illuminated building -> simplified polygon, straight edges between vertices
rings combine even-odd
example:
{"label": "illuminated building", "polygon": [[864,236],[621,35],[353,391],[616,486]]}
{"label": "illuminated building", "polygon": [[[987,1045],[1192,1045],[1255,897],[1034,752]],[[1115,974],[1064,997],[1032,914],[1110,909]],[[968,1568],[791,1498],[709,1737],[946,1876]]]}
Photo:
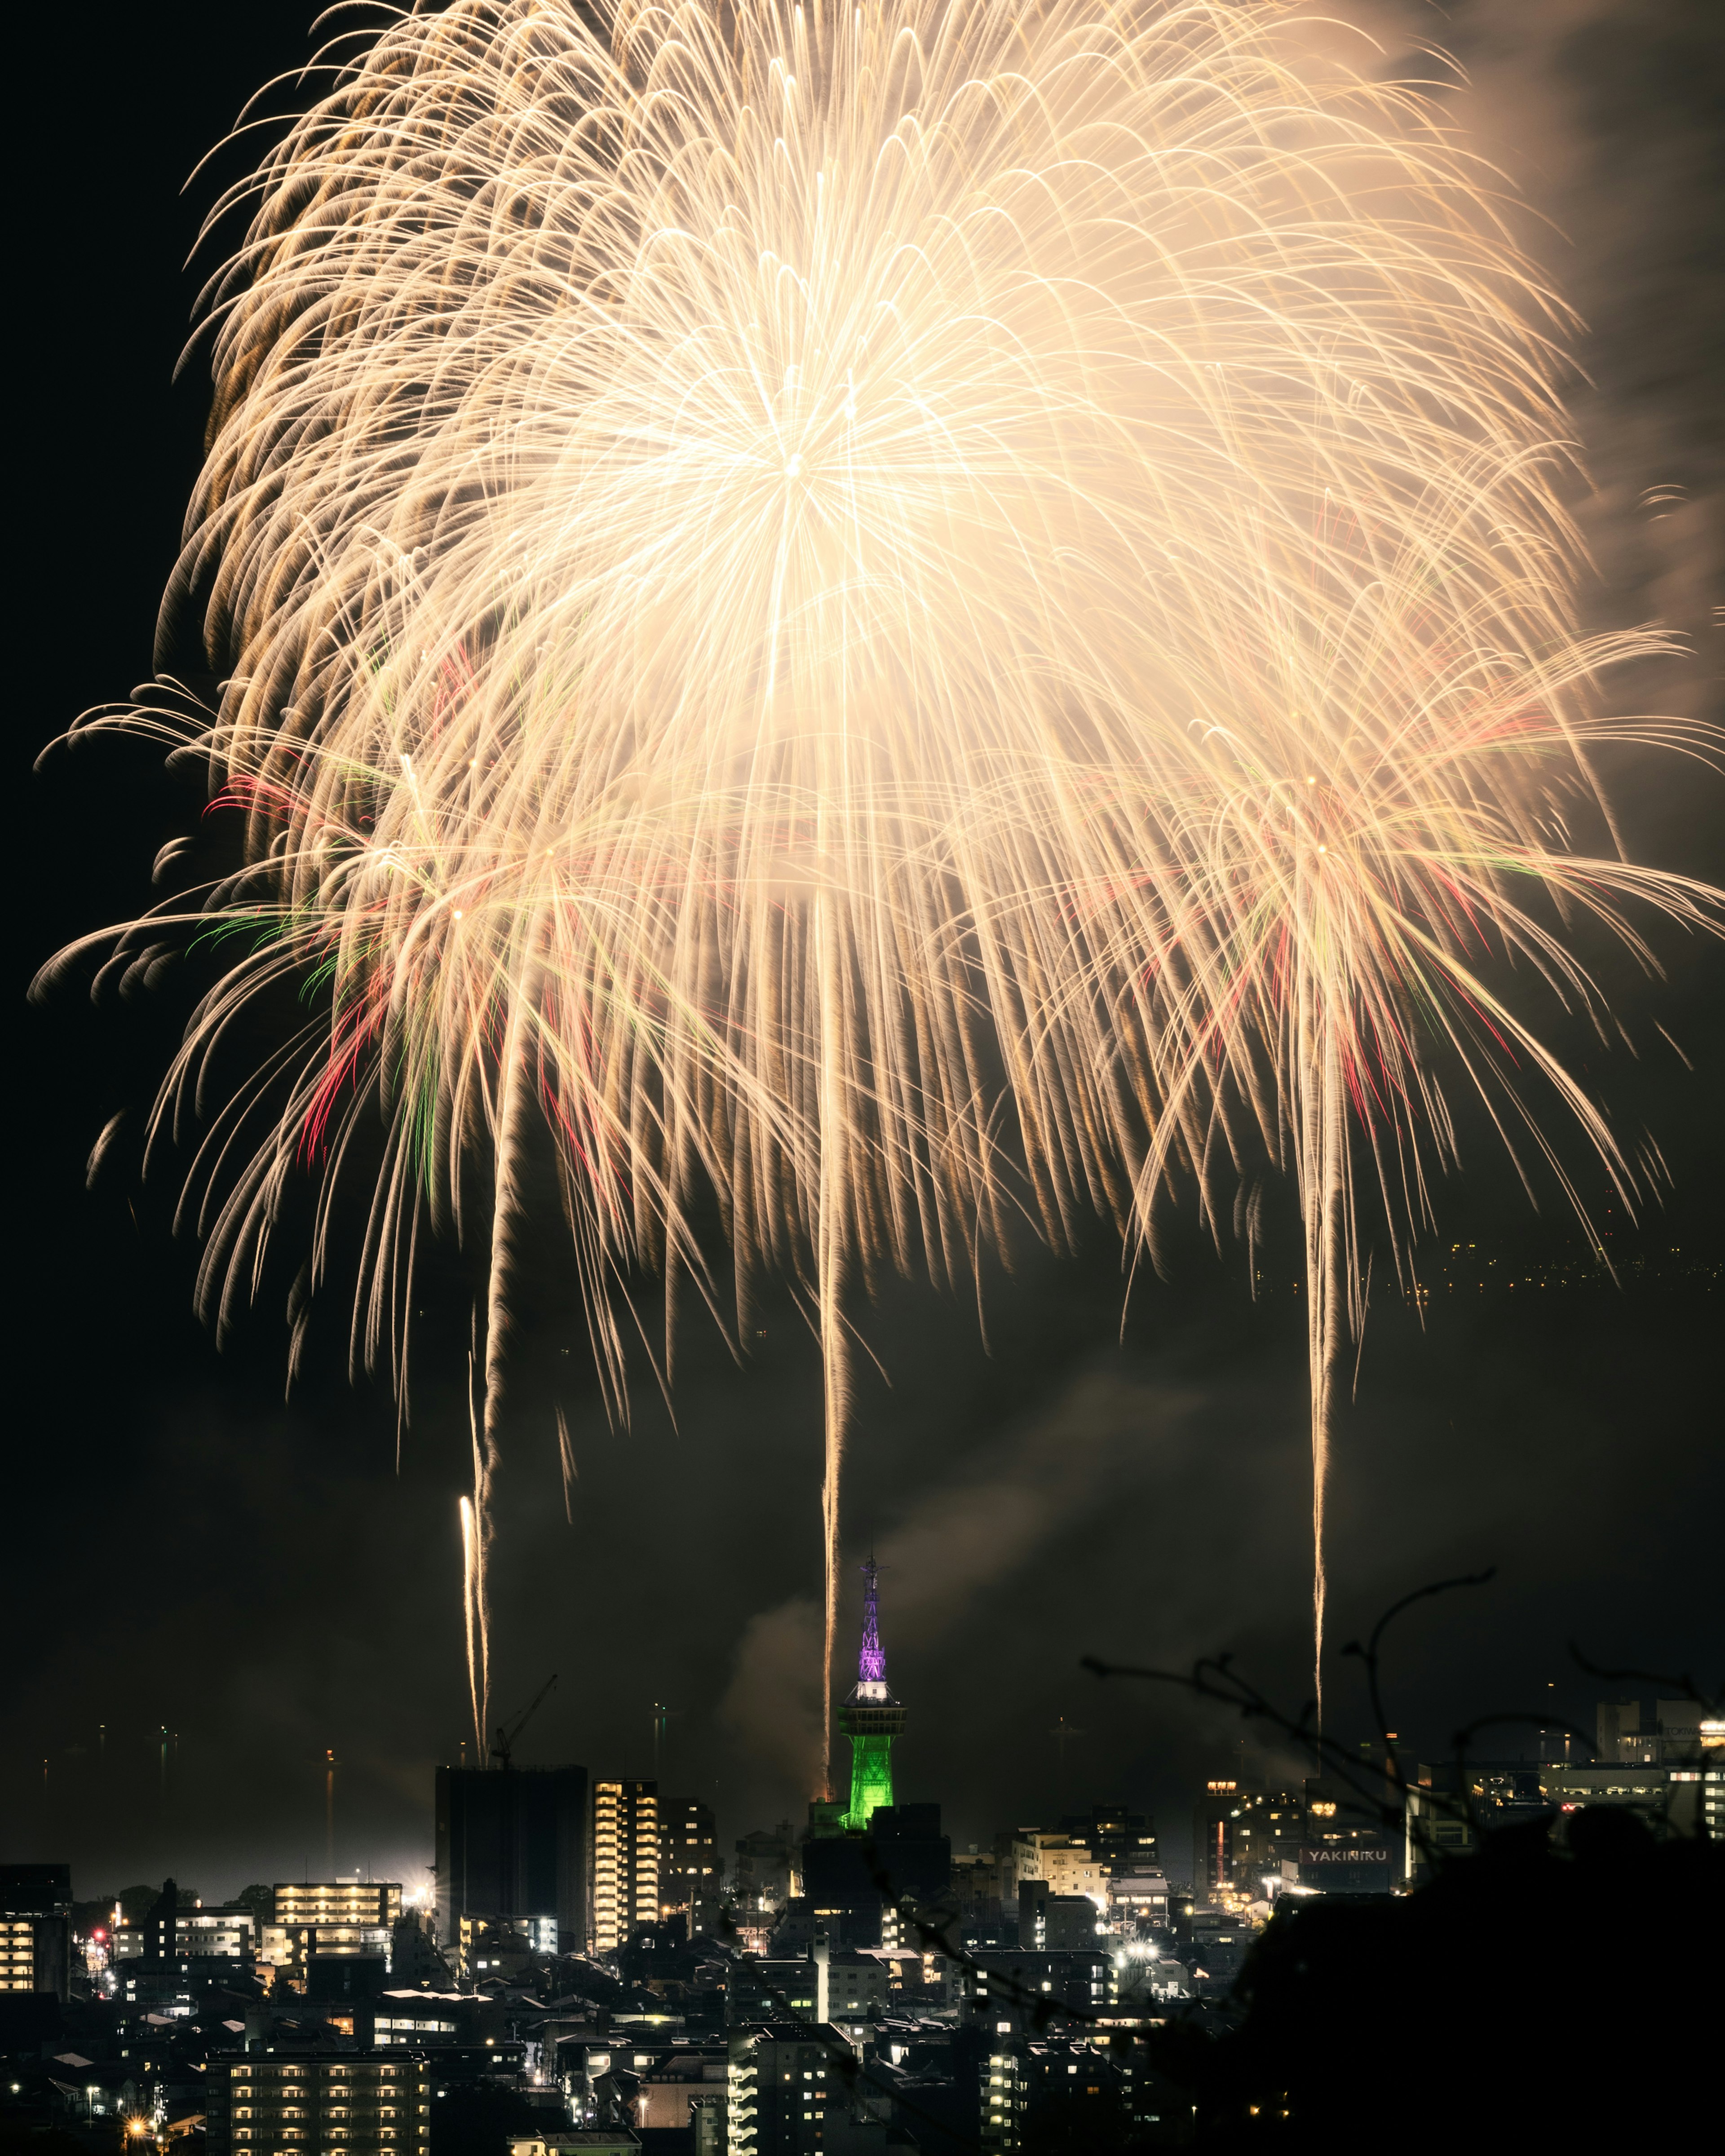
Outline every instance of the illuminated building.
{"label": "illuminated building", "polygon": [[453,1952],[458,1949],[463,1917],[514,1928],[525,1919],[541,1928],[554,1921],[560,1953],[580,1951],[588,1936],[588,1775],[582,1766],[524,1767],[513,1764],[486,1768],[438,1768],[434,1785],[434,1855],[439,1937]]}
{"label": "illuminated building", "polygon": [[839,2056],[849,2056],[849,2046],[839,2031],[822,2023],[768,2022],[732,2035],[727,2048],[726,2156],[806,2156],[834,2145],[845,2113],[843,2087],[836,2065]]}
{"label": "illuminated building", "polygon": [[388,2051],[365,2051],[339,2055],[270,2053],[235,2056],[211,2052],[204,2098],[207,2156],[270,2156],[286,2148],[345,2152],[343,2156],[421,2156],[429,2146],[432,2098],[429,2067],[424,2061]]}
{"label": "illuminated building", "polygon": [[1199,1861],[1197,1883],[1201,1890],[1214,1895],[1239,1896],[1248,1901],[1264,1897],[1267,1879],[1281,1879],[1283,1864],[1298,1864],[1306,1841],[1307,1791],[1296,1785],[1268,1785],[1234,1778],[1209,1781],[1194,1809],[1194,1845]]}
{"label": "illuminated building", "polygon": [[1038,1950],[1093,1952],[1106,1923],[1096,1900],[1087,1894],[1066,1895],[1053,1892],[1045,1880],[1023,1881],[1019,1893],[1019,1937],[1021,1947]]}
{"label": "illuminated building", "polygon": [[[1399,1851],[1394,1851],[1382,1817],[1346,1785],[1312,1778],[1303,1785],[1303,1825],[1294,1858],[1299,1884],[1327,1893],[1387,1893],[1399,1884],[1404,1869]],[[1240,1878],[1250,1899],[1261,1892],[1256,1871],[1240,1869]],[[1268,1793],[1286,1800],[1291,1792]]]}
{"label": "illuminated building", "polygon": [[1094,1804],[1088,1815],[1066,1815],[1059,1820],[1060,1830],[1074,1843],[1086,1845],[1108,1876],[1122,1867],[1141,1869],[1155,1866],[1159,1860],[1157,1837],[1152,1816],[1121,1805]]}
{"label": "illuminated building", "polygon": [[471,1983],[488,1975],[517,1976],[534,1955],[555,1957],[559,1952],[559,1927],[554,1917],[509,1918],[467,1913],[458,1917],[456,1933],[451,1942],[456,1972],[464,1981]]}
{"label": "illuminated building", "polygon": [[23,1864],[0,1866],[0,1991],[53,1994],[64,1999],[69,1997],[71,1945],[71,1893],[69,1866],[57,1864]]}
{"label": "illuminated building", "polygon": [[291,1984],[304,1985],[313,1959],[362,1958],[390,1965],[393,1929],[401,1915],[402,1888],[400,1882],[369,1882],[355,1880],[275,1884],[271,1919],[262,1929],[259,1956]]}
{"label": "illuminated building", "polygon": [[1004,2035],[1010,2027],[1039,2034],[1044,2023],[1069,2007],[1086,2015],[1103,2010],[1110,2003],[1117,1981],[1111,1958],[1095,1947],[1089,1950],[980,1949],[973,1951],[964,1974],[963,2019],[971,2025],[993,2029]]}
{"label": "illuminated building", "polygon": [[649,1779],[595,1780],[593,1791],[591,1837],[590,1940],[594,1953],[614,1952],[638,1927],[655,1924],[660,1914],[660,1828],[656,1783]]}
{"label": "illuminated building", "polygon": [[905,1726],[906,1711],[885,1682],[885,1655],[879,1635],[878,1568],[872,1557],[864,1563],[865,1592],[858,1681],[839,1711],[839,1725],[852,1746],[851,1796],[845,1823],[854,1830],[865,1829],[876,1807],[894,1804],[891,1755],[892,1743]]}
{"label": "illuminated building", "polygon": [[1041,1881],[1053,1894],[1086,1894],[1100,1905],[1106,1902],[1105,1866],[1086,1841],[1064,1831],[1051,1831],[1028,1826],[1000,1832],[994,1840],[994,1871],[1001,1907],[1009,1915],[1024,1884]]}
{"label": "illuminated building", "polygon": [[711,1933],[721,1905],[721,1873],[713,1813],[707,1805],[691,1799],[665,1799],[660,1801],[659,1908],[660,1916],[685,1914],[690,1939]]}
{"label": "illuminated building", "polygon": [[195,1900],[187,1907],[177,1899],[172,1912],[164,1908],[161,1899],[141,1922],[121,1922],[113,1929],[113,1958],[116,1964],[138,1958],[206,1958],[250,1963],[258,1955],[259,1933],[256,1912],[246,1904],[205,1905]]}

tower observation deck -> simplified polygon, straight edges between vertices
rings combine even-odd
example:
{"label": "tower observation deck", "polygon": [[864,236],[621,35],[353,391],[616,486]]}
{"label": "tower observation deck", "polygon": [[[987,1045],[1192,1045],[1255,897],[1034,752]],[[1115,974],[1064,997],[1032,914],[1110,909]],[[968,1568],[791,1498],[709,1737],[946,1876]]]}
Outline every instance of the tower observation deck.
{"label": "tower observation deck", "polygon": [[893,1740],[905,1727],[906,1711],[885,1681],[885,1657],[879,1631],[878,1567],[872,1557],[863,1564],[865,1594],[858,1681],[839,1711],[839,1727],[850,1742],[852,1755],[850,1803],[845,1825],[852,1830],[864,1830],[875,1809],[895,1804],[891,1753]]}

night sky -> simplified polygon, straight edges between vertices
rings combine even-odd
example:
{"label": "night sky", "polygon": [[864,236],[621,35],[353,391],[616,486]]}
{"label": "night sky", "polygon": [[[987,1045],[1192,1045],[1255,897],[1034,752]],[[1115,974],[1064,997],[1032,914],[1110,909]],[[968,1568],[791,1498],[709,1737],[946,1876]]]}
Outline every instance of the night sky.
{"label": "night sky", "polygon": [[[15,1047],[0,1767],[0,1856],[71,1861],[80,1896],[172,1872],[208,1895],[325,1866],[324,1748],[337,1753],[336,1864],[420,1882],[429,1856],[431,1774],[467,1729],[455,1502],[465,1476],[465,1260],[439,1256],[420,1296],[429,1344],[400,1452],[390,1399],[347,1382],[341,1282],[319,1311],[303,1385],[285,1401],[286,1265],[221,1353],[191,1311],[196,1236],[174,1233],[176,1161],[141,1184],[135,1137],[92,1191],[85,1158],[110,1114],[145,1111],[187,1009],[183,986],[92,1007],[80,980],[26,1009],[30,975],[68,937],[143,909],[156,850],[198,817],[203,796],[138,745],[35,754],[81,711],[149,676],[154,616],[197,463],[208,374],[170,381],[198,281],[181,265],[233,153],[182,196],[180,185],[259,84],[305,57],[303,8],[178,3],[36,11],[14,69],[12,234],[14,591],[7,736],[20,866],[7,947]],[[864,1380],[846,1502],[852,1555],[880,1554],[889,1677],[910,1708],[899,1792],[943,1801],[958,1845],[1105,1797],[1149,1805],[1182,1865],[1194,1778],[1282,1761],[1221,1716],[1173,1694],[1086,1676],[1082,1654],[1171,1666],[1224,1648],[1291,1707],[1304,1697],[1308,1583],[1302,1338],[1291,1194],[1272,1183],[1260,1299],[1239,1248],[1216,1252],[1172,1217],[1163,1281],[1142,1273],[1129,1301],[1109,1238],[1061,1263],[1027,1247],[976,1307],[906,1286],[860,1319],[888,1378]],[[1589,1725],[1599,1686],[1568,1659],[1572,1638],[1602,1662],[1711,1677],[1721,1655],[1717,1563],[1725,952],[1663,934],[1660,983],[1602,954],[1614,1010],[1635,1046],[1607,1054],[1527,997],[1628,1130],[1654,1133],[1673,1183],[1663,1208],[1632,1224],[1566,1141],[1625,1272],[1622,1288],[1559,1279],[1581,1240],[1548,1190],[1534,1215],[1485,1133],[1469,1131],[1466,1173],[1440,1187],[1440,1248],[1470,1245],[1489,1293],[1435,1291],[1423,1332],[1381,1273],[1334,1480],[1333,1640],[1342,1643],[1397,1594],[1433,1578],[1496,1564],[1497,1582],[1409,1618],[1389,1672],[1397,1727],[1428,1758],[1469,1715],[1551,1704]],[[552,1222],[524,1299],[499,1514],[493,1705],[506,1713],[558,1672],[521,1757],[649,1773],[654,1702],[672,1707],[661,1786],[716,1803],[723,1840],[800,1810],[809,1793],[819,1568],[819,1371],[814,1343],[787,1302],[756,1313],[745,1368],[696,1319],[680,1335],[674,1425],[642,1358],[632,1427],[607,1427]],[[1707,613],[1720,595],[1722,37],[1707,0],[1509,4],[1374,10],[1392,54],[1416,33],[1449,42],[1475,75],[1454,108],[1555,227],[1535,244],[1591,326],[1574,408],[1599,490],[1580,506],[1601,570],[1588,604],[1601,624],[1666,618],[1697,652],[1620,690],[1620,708],[1705,714],[1721,668]],[[1725,786],[1705,772],[1625,762],[1608,776],[1630,847],[1643,859],[1725,881]],[[555,1400],[567,1412],[580,1476],[567,1523],[556,1465]],[[1334,1665],[1333,1727],[1366,1726],[1341,1661]]]}

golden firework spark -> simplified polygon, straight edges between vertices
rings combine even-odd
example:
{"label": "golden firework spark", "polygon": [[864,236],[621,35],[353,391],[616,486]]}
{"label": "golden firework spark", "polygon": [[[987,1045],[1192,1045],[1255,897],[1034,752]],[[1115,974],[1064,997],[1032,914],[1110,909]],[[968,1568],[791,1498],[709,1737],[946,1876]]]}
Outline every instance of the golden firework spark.
{"label": "golden firework spark", "polygon": [[[315,1158],[328,1191],[364,1119],[388,1123],[355,1321],[360,1354],[405,1369],[405,1283],[421,1229],[460,1222],[464,1162],[489,1161],[490,1282],[467,1565],[470,1635],[483,1645],[484,1494],[495,1456],[524,1143],[541,1122],[554,1137],[599,1370],[619,1412],[625,1384],[615,1285],[643,1262],[728,1306],[698,1246],[692,1209],[717,1193],[740,1291],[764,1268],[802,1284],[825,1366],[826,1645],[830,1676],[854,1294],[891,1268],[960,1280],[1022,1206],[1056,1248],[1096,1209],[1142,1239],[1160,1192],[1191,1178],[1219,1224],[1254,1148],[1292,1168],[1307,1226],[1318,1652],[1327,1445],[1339,1344],[1358,1319],[1363,1192],[1416,1224],[1454,1138],[1444,1087],[1459,1075],[1493,1101],[1507,1137],[1549,1145],[1502,1064],[1511,1047],[1575,1115],[1623,1189],[1631,1168],[1589,1101],[1504,1001],[1503,957],[1527,958],[1563,998],[1595,1000],[1558,928],[1566,912],[1598,916],[1641,951],[1625,901],[1698,921],[1712,896],[1677,878],[1571,855],[1556,804],[1589,788],[1584,742],[1658,732],[1592,716],[1599,669],[1662,648],[1657,634],[1579,637],[1559,383],[1564,316],[1504,233],[1491,188],[1416,91],[1349,73],[1273,6],[967,0],[614,7],[601,35],[568,0],[459,0],[337,53],[331,85],[260,167],[248,240],[213,290],[215,414],[177,586],[230,679],[200,745],[249,827],[250,870],[173,917],[267,926],[198,1009],[159,1113],[187,1098],[234,1011],[272,980],[318,973],[329,1014],[295,1048],[275,1134],[213,1202],[202,1289],[217,1307],[248,1293],[288,1183]],[[205,1148],[225,1172],[243,1103]]]}

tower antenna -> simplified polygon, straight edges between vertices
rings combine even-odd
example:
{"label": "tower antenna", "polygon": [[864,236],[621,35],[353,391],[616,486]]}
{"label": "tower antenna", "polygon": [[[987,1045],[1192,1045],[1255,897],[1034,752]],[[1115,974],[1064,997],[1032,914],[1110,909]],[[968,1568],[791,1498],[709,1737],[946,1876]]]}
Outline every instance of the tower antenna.
{"label": "tower antenna", "polygon": [[905,1725],[906,1711],[886,1685],[885,1654],[880,1635],[878,1578],[882,1569],[871,1553],[862,1565],[865,1589],[857,1683],[839,1710],[839,1727],[852,1746],[851,1798],[845,1824],[854,1831],[865,1829],[875,1810],[894,1804],[891,1746]]}

